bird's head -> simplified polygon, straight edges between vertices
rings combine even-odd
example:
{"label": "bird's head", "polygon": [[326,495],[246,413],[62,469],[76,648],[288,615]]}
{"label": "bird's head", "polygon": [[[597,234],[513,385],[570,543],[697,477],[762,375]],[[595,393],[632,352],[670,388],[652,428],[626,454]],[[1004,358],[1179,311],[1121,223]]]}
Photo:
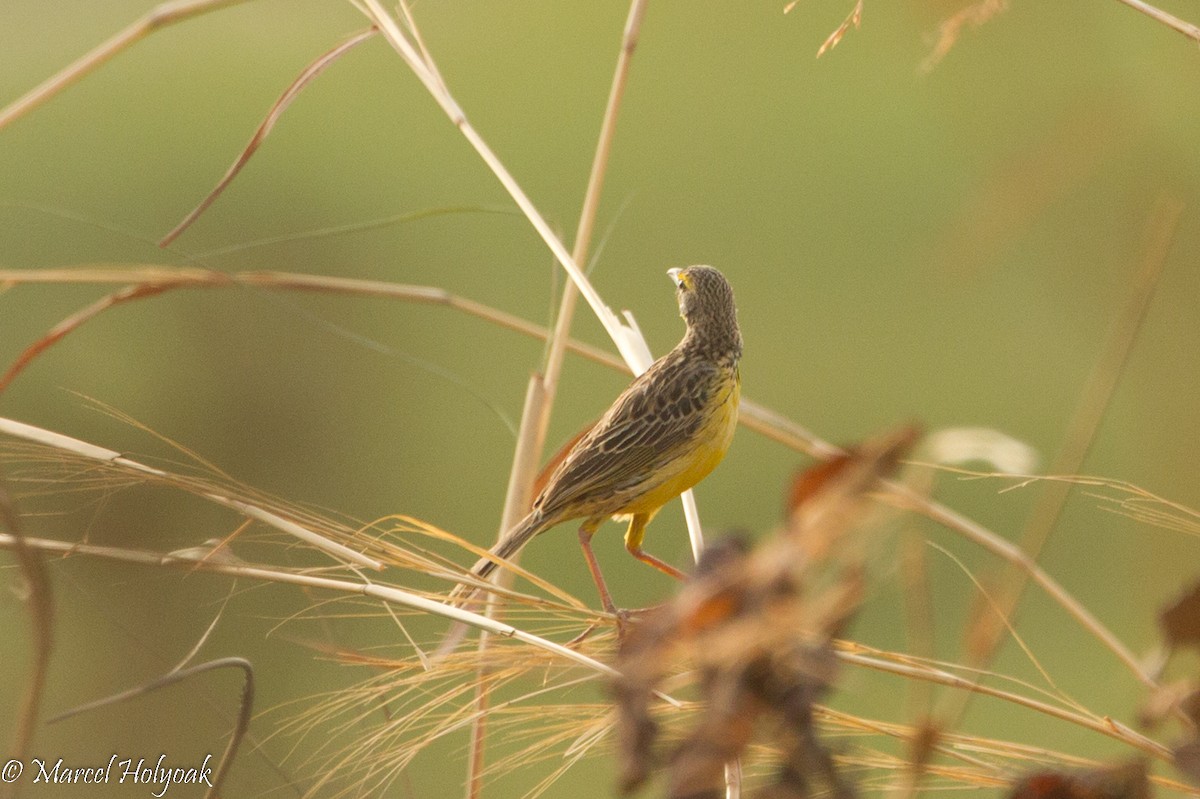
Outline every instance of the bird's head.
{"label": "bird's head", "polygon": [[736,308],[732,289],[721,272],[711,266],[698,265],[668,270],[668,274],[676,286],[680,313],[687,324],[689,336],[734,349],[740,356],[741,340],[736,317]]}
{"label": "bird's head", "polygon": [[736,311],[732,289],[720,271],[710,266],[697,265],[684,268],[672,268],[666,272],[676,285],[680,314],[690,326],[710,320],[720,321],[735,318]]}

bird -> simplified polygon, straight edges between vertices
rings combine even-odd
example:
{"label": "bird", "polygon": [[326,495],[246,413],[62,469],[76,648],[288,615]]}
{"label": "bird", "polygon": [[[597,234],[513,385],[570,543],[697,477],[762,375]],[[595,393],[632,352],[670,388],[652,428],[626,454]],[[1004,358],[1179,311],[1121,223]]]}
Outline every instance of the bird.
{"label": "bird", "polygon": [[557,466],[526,517],[509,530],[471,571],[482,580],[539,534],[565,522],[583,518],[578,538],[605,611],[617,613],[592,550],[591,538],[607,518],[629,519],[624,545],[634,557],[677,579],[683,579],[683,572],[642,550],[646,526],[666,503],[697,484],[719,464],[730,445],[736,428],[740,395],[740,362],[743,346],[732,288],[720,271],[710,266],[696,265],[666,271],[675,284],[680,314],[687,328],[679,344],[636,377]]}

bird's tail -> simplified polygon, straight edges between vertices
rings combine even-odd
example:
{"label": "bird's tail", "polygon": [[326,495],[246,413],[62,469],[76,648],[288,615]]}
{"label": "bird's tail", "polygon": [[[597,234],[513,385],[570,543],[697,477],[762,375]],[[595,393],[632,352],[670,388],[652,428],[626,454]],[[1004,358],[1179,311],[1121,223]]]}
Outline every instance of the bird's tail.
{"label": "bird's tail", "polygon": [[[518,552],[529,540],[550,526],[538,510],[534,510],[512,529],[489,551],[491,557],[482,558],[472,567],[472,572],[478,579],[486,579],[499,565],[496,559],[508,559]],[[462,622],[456,622],[452,627],[433,656],[433,660],[439,660],[452,650],[463,638],[467,628]],[[469,603],[478,593],[479,589],[461,582],[449,595],[448,601],[459,608]]]}
{"label": "bird's tail", "polygon": [[[512,557],[533,537],[550,526],[540,512],[535,510],[525,517],[489,550],[490,557],[480,558],[470,570],[477,578],[486,579],[498,566],[497,559],[507,559]],[[456,607],[461,607],[472,601],[480,589],[466,583],[459,583],[446,599]],[[438,654],[442,655],[454,647],[466,631],[466,626],[456,623],[438,649]]]}
{"label": "bird's tail", "polygon": [[472,568],[472,573],[477,577],[486,579],[498,566],[497,559],[506,559],[510,558],[526,545],[531,539],[547,527],[544,517],[538,510],[534,510],[512,529],[502,537],[498,543],[489,550],[490,557],[481,558]]}

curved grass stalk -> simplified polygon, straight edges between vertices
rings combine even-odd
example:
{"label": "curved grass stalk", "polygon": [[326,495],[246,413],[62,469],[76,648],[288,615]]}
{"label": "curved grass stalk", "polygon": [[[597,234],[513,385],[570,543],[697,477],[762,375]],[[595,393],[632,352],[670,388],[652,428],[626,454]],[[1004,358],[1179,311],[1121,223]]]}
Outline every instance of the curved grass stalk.
{"label": "curved grass stalk", "polygon": [[[610,666],[575,650],[505,623],[389,585],[355,581],[222,561],[188,558],[148,551],[30,537],[25,537],[25,543],[32,549],[47,552],[88,555],[107,559],[152,566],[173,566],[259,581],[286,584],[350,595],[359,595],[469,625],[503,638],[509,638],[545,651],[605,677],[617,676],[617,671]],[[18,545],[13,535],[0,533],[0,548],[11,549]],[[678,706],[678,701],[661,695],[665,701]]]}
{"label": "curved grass stalk", "polygon": [[[24,602],[30,618],[32,649],[30,660],[30,674],[20,709],[14,716],[14,734],[7,757],[19,760],[26,760],[37,728],[54,645],[55,615],[54,590],[42,554],[26,542],[20,517],[4,483],[0,479],[0,530],[6,530],[13,543],[11,549],[25,583],[27,594]],[[14,797],[18,795],[17,782],[0,786],[0,797]]]}
{"label": "curved grass stalk", "polygon": [[255,687],[253,665],[242,657],[225,657],[184,668],[178,668],[146,684],[79,706],[48,720],[49,725],[90,711],[136,698],[205,672],[221,669],[234,668],[241,670],[244,676],[242,695],[235,725],[205,795],[205,799],[212,799],[221,795],[220,791],[237,755],[241,743],[248,730],[252,715]]}
{"label": "curved grass stalk", "polygon": [[[317,533],[292,520],[238,497],[201,488],[195,491],[199,496],[253,518],[303,541],[342,562],[381,571],[385,568],[383,563]],[[67,436],[10,419],[0,417],[0,433],[41,444],[91,460],[115,465],[143,477],[161,481],[173,479],[169,473],[128,458],[117,452]]]}
{"label": "curved grass stalk", "polygon": [[277,100],[246,146],[218,183],[191,212],[159,241],[159,247],[167,247],[188,229],[226,189],[236,177],[265,140],[288,107],[313,80],[349,51],[376,35],[374,27],[364,31],[353,34],[308,65]]}
{"label": "curved grass stalk", "polygon": [[887,661],[841,649],[835,654],[842,661],[873,670],[947,686],[1006,701],[1093,731],[1121,742],[1164,762],[1174,762],[1171,749],[1150,739],[1109,717],[1096,718],[1065,709],[1028,697],[988,686],[943,670]]}
{"label": "curved grass stalk", "polygon": [[16,100],[0,110],[0,129],[33,110],[134,44],[163,28],[212,11],[243,3],[248,0],[173,0],[156,6],[135,22]]}
{"label": "curved grass stalk", "polygon": [[[109,267],[32,270],[0,269],[0,285],[43,284],[119,283],[128,285],[88,305],[61,321],[23,351],[0,379],[0,391],[4,390],[32,361],[50,347],[104,312],[131,301],[153,297],[170,290],[246,286],[267,290],[293,290],[389,298],[422,304],[443,305],[533,338],[547,339],[549,333],[545,328],[514,315],[437,287],[393,283],[382,281],[267,271],[252,271],[228,273],[203,268],[147,265],[138,267]],[[622,362],[603,350],[569,339],[566,348],[597,362],[619,370],[627,369]]]}
{"label": "curved grass stalk", "polygon": [[1185,21],[1142,0],[1119,0],[1119,1],[1195,41],[1200,43],[1200,27]]}

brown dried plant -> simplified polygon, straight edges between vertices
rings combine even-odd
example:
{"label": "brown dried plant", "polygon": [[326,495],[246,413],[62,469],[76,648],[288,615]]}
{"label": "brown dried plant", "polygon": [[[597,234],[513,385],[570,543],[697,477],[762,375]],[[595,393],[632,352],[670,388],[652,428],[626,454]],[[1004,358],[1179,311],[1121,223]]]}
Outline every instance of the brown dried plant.
{"label": "brown dried plant", "polygon": [[779,750],[777,777],[764,791],[780,799],[811,796],[813,779],[822,780],[835,798],[848,799],[854,792],[815,733],[814,716],[817,701],[833,687],[838,663],[832,642],[844,632],[863,595],[864,543],[848,539],[864,535],[870,507],[865,498],[911,445],[916,431],[907,427],[806,473],[801,490],[792,493],[788,528],[751,551],[743,540],[734,538],[705,552],[692,579],[668,605],[651,611],[633,627],[621,644],[616,663],[620,675],[614,683],[619,717],[618,736],[623,765],[622,788],[625,794],[644,784],[657,764],[653,755],[660,728],[651,713],[656,688],[683,668],[697,675],[703,712],[669,757],[666,795],[672,799],[724,796],[726,765],[744,756],[760,720],[772,721],[771,739]]}

